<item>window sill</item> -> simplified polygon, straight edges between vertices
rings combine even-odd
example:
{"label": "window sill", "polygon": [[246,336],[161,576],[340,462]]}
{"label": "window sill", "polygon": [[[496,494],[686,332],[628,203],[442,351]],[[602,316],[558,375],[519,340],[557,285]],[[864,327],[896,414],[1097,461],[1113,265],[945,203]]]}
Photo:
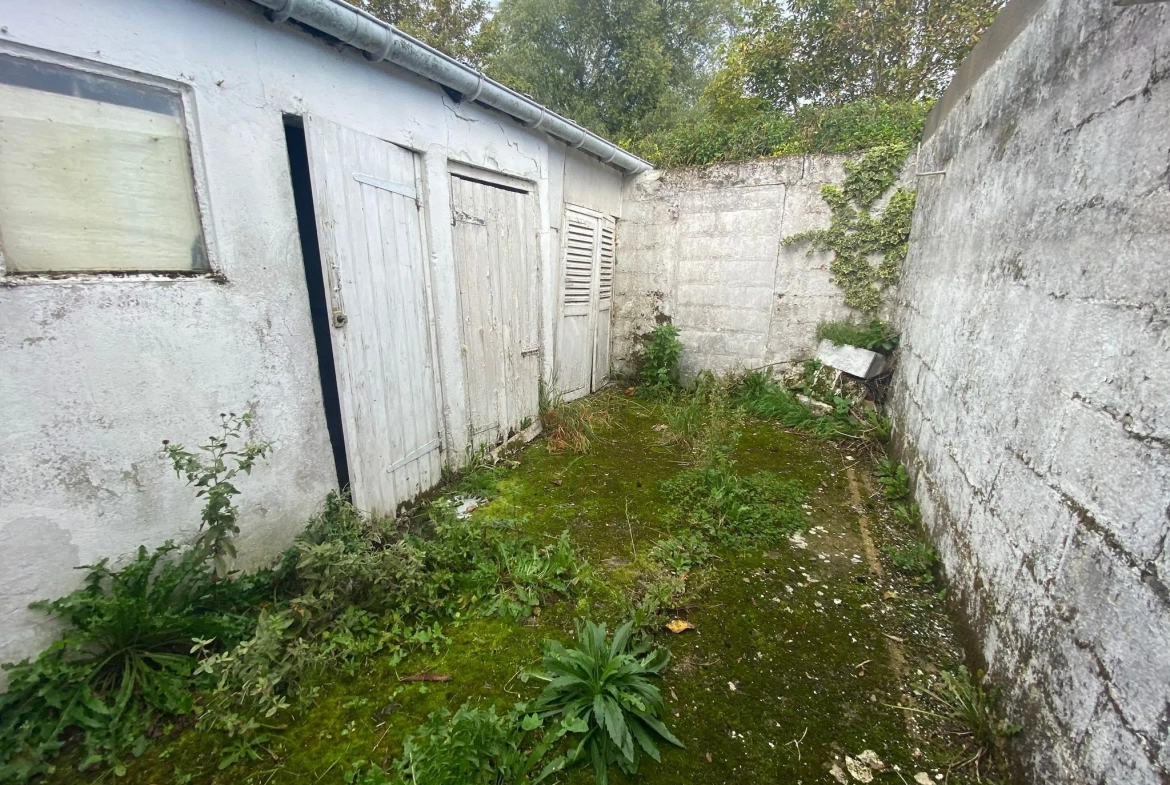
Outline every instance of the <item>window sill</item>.
{"label": "window sill", "polygon": [[220,284],[228,283],[226,276],[218,272],[151,272],[127,271],[125,272],[70,272],[48,273],[11,273],[0,276],[0,286],[9,287],[50,284],[151,283],[167,283],[179,281],[209,281]]}

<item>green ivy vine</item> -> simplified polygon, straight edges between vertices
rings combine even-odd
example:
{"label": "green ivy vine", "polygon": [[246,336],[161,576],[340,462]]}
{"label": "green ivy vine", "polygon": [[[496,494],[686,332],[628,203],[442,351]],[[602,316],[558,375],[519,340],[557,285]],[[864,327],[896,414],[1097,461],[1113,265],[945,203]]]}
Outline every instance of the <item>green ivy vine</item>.
{"label": "green ivy vine", "polygon": [[[901,188],[894,193],[881,215],[876,217],[871,212],[873,205],[896,181],[908,153],[908,147],[901,143],[872,148],[862,160],[845,162],[846,178],[841,186],[825,185],[820,193],[832,210],[831,224],[827,229],[806,231],[783,239],[785,245],[808,243],[811,251],[833,252],[834,258],[830,266],[834,282],[843,289],[846,304],[868,314],[876,315],[881,308],[885,289],[897,280],[900,266],[906,255],[915,200],[915,191]],[[879,254],[882,260],[876,264],[871,260]]]}

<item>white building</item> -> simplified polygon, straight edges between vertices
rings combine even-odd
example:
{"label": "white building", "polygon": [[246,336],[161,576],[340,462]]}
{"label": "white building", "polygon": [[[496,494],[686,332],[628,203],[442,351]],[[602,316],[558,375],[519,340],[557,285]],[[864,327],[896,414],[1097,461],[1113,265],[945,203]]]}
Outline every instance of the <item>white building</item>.
{"label": "white building", "polygon": [[358,505],[383,512],[439,481],[441,467],[522,430],[538,418],[538,380],[555,378],[567,396],[582,395],[605,380],[616,217],[620,216],[623,175],[648,169],[648,164],[338,0],[0,0],[0,396],[6,409],[0,431],[0,662],[38,652],[53,634],[27,603],[64,594],[80,583],[76,567],[195,534],[199,504],[160,456],[164,437],[190,446],[203,442],[224,411],[253,411],[260,437],[274,442],[274,454],[243,482],[241,552],[247,564],[261,563],[286,547],[329,490],[349,480]]}

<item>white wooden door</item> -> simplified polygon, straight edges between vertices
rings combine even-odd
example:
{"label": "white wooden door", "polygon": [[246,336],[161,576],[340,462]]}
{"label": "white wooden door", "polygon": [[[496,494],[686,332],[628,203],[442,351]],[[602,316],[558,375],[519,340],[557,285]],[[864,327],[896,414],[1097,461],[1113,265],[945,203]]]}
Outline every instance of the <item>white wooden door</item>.
{"label": "white wooden door", "polygon": [[331,332],[353,501],[361,508],[380,514],[393,514],[398,504],[435,485],[441,477],[441,419],[427,269],[421,229],[419,194],[415,154],[400,147],[310,115],[305,119],[308,154],[322,263],[332,317]]}
{"label": "white wooden door", "polygon": [[608,380],[611,312],[615,253],[615,225],[613,220],[598,213],[582,208],[567,205],[563,222],[563,266],[557,352],[557,386],[564,400],[573,400],[601,387]]}
{"label": "white wooden door", "polygon": [[611,218],[603,217],[600,222],[600,240],[598,248],[597,269],[598,286],[596,294],[593,336],[592,390],[599,390],[608,380],[610,361],[610,339],[611,311],[614,277],[615,249],[615,223]]}
{"label": "white wooden door", "polygon": [[534,210],[530,192],[452,174],[451,179],[454,245],[469,412],[473,448],[497,443],[520,431],[527,422],[534,422],[539,413],[540,346],[539,329],[540,305],[540,268]]}

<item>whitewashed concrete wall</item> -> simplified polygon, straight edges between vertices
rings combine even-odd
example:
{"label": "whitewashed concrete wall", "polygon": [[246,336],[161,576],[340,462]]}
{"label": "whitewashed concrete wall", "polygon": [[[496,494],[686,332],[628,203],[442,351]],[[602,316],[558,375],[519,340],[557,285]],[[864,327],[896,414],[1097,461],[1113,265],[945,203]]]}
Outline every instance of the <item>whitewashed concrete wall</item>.
{"label": "whitewashed concrete wall", "polygon": [[[448,158],[531,180],[535,186],[541,217],[542,275],[549,282],[560,272],[550,225],[562,210],[561,191],[598,210],[621,205],[620,174],[576,154],[568,166],[563,147],[482,106],[453,103],[437,86],[389,65],[371,66],[358,52],[270,22],[246,4],[222,0],[56,0],[50,3],[0,2],[0,50],[34,47],[182,83],[192,90],[211,216],[211,257],[227,281],[112,278],[84,282],[65,280],[0,286],[0,464],[0,663],[33,654],[54,634],[26,604],[72,590],[82,577],[73,567],[195,534],[199,506],[188,489],[168,471],[159,453],[163,437],[193,445],[205,440],[221,411],[255,411],[259,435],[274,442],[274,456],[242,481],[242,563],[262,563],[288,544],[336,481],[325,426],[281,114],[313,114],[420,152],[426,205],[425,228],[433,269],[448,460],[458,460],[466,444],[467,412],[456,305],[450,224]],[[548,328],[542,337],[547,362],[553,345]]]}
{"label": "whitewashed concrete wall", "polygon": [[946,170],[945,177],[922,178],[899,301],[903,345],[893,404],[898,440],[911,468],[926,527],[937,544],[959,608],[969,620],[993,676],[1005,685],[1009,714],[1026,725],[1019,746],[1033,782],[1147,785],[1170,781],[1170,249],[1170,2],[1117,6],[1108,0],[1014,0],[977,48],[929,120],[922,152],[923,169]]}
{"label": "whitewashed concrete wall", "polygon": [[829,272],[831,254],[809,253],[807,246],[781,246],[783,237],[829,226],[830,210],[820,194],[823,184],[843,182],[845,156],[809,155],[652,172],[627,179],[623,215],[618,228],[618,258],[615,288],[613,365],[626,373],[636,368],[642,339],[659,320],[668,319],[679,328],[684,350],[681,369],[687,378],[703,368],[717,371],[758,367],[805,357],[814,349],[817,323],[844,318],[851,314]]}

